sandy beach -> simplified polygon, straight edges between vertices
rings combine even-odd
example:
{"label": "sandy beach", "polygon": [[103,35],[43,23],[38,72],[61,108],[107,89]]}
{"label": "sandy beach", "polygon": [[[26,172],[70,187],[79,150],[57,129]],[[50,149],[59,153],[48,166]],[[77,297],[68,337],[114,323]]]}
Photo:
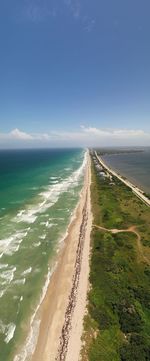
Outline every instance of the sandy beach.
{"label": "sandy beach", "polygon": [[90,236],[92,224],[92,220],[90,198],[90,186],[91,180],[90,159],[89,154],[85,173],[84,186],[81,195],[79,203],[76,209],[74,219],[70,225],[68,230],[68,234],[64,242],[64,245],[59,253],[57,266],[51,278],[47,293],[40,307],[39,314],[41,321],[39,335],[37,345],[34,353],[32,357],[32,361],[59,361],[63,360],[72,361],[78,361],[81,348],[81,338],[83,330],[83,320],[86,308],[88,284],[89,272]]}

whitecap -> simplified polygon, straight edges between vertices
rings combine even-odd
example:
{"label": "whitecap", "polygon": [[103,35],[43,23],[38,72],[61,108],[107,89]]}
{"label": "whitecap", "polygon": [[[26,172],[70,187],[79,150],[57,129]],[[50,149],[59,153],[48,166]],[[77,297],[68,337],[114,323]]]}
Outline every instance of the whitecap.
{"label": "whitecap", "polygon": [[46,234],[40,236],[37,238],[44,239],[46,238]]}
{"label": "whitecap", "polygon": [[4,255],[2,254],[11,255],[19,250],[20,245],[24,237],[26,237],[26,236],[28,232],[24,230],[23,231],[19,231],[12,235],[7,238],[3,239],[0,239],[0,252],[1,250],[0,258]]}
{"label": "whitecap", "polygon": [[32,223],[30,224],[34,223],[37,218],[38,217],[34,215],[32,211],[31,209],[31,211],[29,210],[28,212],[24,211],[20,216],[19,214],[17,215],[18,219],[17,221],[19,222]]}
{"label": "whitecap", "polygon": [[19,296],[15,295],[13,297],[14,300],[18,300],[19,298]]}
{"label": "whitecap", "polygon": [[55,223],[47,223],[49,224],[45,227],[50,228],[54,226],[57,226],[59,224]]}
{"label": "whitecap", "polygon": [[42,221],[44,222],[40,222],[40,225],[46,225],[48,223],[46,222]]}
{"label": "whitecap", "polygon": [[6,326],[2,321],[1,319],[0,322],[0,333],[5,333],[5,330]]}
{"label": "whitecap", "polygon": [[40,216],[41,218],[45,218],[49,217],[49,214],[41,214]]}
{"label": "whitecap", "polygon": [[36,242],[32,245],[35,247],[39,247],[41,244],[40,240],[39,242]]}
{"label": "whitecap", "polygon": [[0,266],[0,270],[4,268],[4,269],[8,267],[8,264],[2,264],[1,262]]}
{"label": "whitecap", "polygon": [[45,222],[40,222],[40,225],[44,225],[48,228],[50,228],[54,225],[56,225],[54,223],[50,223],[47,221]]}
{"label": "whitecap", "polygon": [[13,323],[11,323],[7,325],[5,329],[6,336],[4,341],[6,342],[4,343],[9,343],[10,341],[14,336],[15,331],[16,327],[17,326]]}
{"label": "whitecap", "polygon": [[25,276],[24,278],[15,280],[14,283],[14,284],[19,285],[24,285],[26,281],[26,280]]}
{"label": "whitecap", "polygon": [[31,273],[32,269],[32,267],[30,267],[23,272],[22,272],[21,276],[22,274],[23,276],[28,274]]}
{"label": "whitecap", "polygon": [[6,342],[4,343],[9,343],[10,341],[13,337],[15,332],[16,326],[14,323],[10,323],[7,325],[2,322],[2,320],[0,320],[0,333],[5,334],[5,336],[6,336],[4,340]]}
{"label": "whitecap", "polygon": [[2,298],[5,293],[6,290],[1,290],[0,293],[0,298]]}
{"label": "whitecap", "polygon": [[59,180],[52,180],[51,182],[52,184],[56,184],[59,183]]}
{"label": "whitecap", "polygon": [[25,361],[27,358],[32,356],[35,349],[39,333],[40,324],[41,322],[40,320],[36,318],[37,313],[41,304],[42,303],[47,291],[51,276],[57,264],[56,264],[54,268],[52,270],[48,270],[48,273],[46,279],[45,284],[43,288],[41,298],[39,304],[36,309],[31,319],[30,324],[30,331],[25,343],[20,353],[14,357],[14,361]]}
{"label": "whitecap", "polygon": [[14,278],[14,274],[16,270],[16,267],[15,267],[11,269],[6,271],[1,272],[0,277],[0,278],[4,280],[3,284],[10,284]]}
{"label": "whitecap", "polygon": [[24,212],[26,210],[21,210],[18,212],[18,216],[21,216]]}
{"label": "whitecap", "polygon": [[[83,173],[87,160],[87,152],[85,152],[84,159],[82,165],[67,178],[60,182],[56,184],[54,184],[47,186],[47,190],[38,194],[42,197],[42,201],[38,204],[26,210],[21,210],[17,215],[15,219],[17,222],[21,222],[34,223],[37,217],[37,214],[40,214],[44,212],[54,204],[56,203],[62,193],[67,191],[69,188],[73,187],[78,184],[78,182]],[[51,179],[58,179],[58,177],[52,178],[51,176]]]}

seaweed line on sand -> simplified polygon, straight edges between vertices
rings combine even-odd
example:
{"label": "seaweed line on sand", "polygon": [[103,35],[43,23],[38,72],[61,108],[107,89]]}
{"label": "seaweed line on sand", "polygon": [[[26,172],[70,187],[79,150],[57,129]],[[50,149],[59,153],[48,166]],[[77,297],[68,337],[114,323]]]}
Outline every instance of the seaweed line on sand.
{"label": "seaweed line on sand", "polygon": [[85,237],[86,229],[88,217],[87,206],[87,194],[84,206],[82,213],[82,222],[80,227],[79,238],[76,254],[75,268],[72,283],[72,288],[69,296],[69,300],[67,308],[65,313],[65,317],[64,324],[62,328],[60,339],[60,343],[58,349],[58,353],[55,359],[57,361],[63,361],[65,360],[68,348],[69,336],[70,336],[71,324],[73,313],[76,303],[79,281],[81,268],[82,258],[83,249]]}

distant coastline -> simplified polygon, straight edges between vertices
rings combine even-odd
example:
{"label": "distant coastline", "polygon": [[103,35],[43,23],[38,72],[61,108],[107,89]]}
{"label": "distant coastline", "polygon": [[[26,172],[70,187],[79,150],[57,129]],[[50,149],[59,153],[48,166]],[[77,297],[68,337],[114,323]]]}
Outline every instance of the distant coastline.
{"label": "distant coastline", "polygon": [[120,180],[132,190],[135,195],[143,201],[146,205],[150,206],[150,200],[149,195],[148,195],[142,190],[138,187],[132,183],[126,178],[122,175],[121,175],[116,171],[111,168],[111,167],[106,164],[102,157],[98,155],[96,151],[95,150],[95,154],[98,160],[103,167],[112,175],[116,177]]}
{"label": "distant coastline", "polygon": [[144,148],[138,148],[140,147],[134,148],[136,147],[132,148],[124,147],[120,148],[121,147],[117,148],[102,148],[100,149],[101,153],[101,156],[110,155],[128,154],[141,153],[145,152],[144,151]]}
{"label": "distant coastline", "polygon": [[97,150],[99,154],[102,158],[106,165],[116,171],[116,173],[120,174],[124,177],[126,178],[133,184],[142,190],[145,194],[149,195],[150,193],[150,149],[149,147],[145,147],[138,151],[139,150],[132,149],[128,149],[128,153],[127,151],[126,153],[124,149],[117,148],[111,149],[112,148],[105,149],[101,148]]}

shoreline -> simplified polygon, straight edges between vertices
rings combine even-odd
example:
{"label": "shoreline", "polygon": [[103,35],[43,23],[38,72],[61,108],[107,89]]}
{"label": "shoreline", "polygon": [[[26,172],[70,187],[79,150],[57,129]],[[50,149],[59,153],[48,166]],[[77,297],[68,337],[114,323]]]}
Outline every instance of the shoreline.
{"label": "shoreline", "polygon": [[[90,192],[90,173],[89,154],[88,156],[84,179],[84,184],[82,189],[77,207],[76,207],[74,216],[68,228],[68,233],[64,240],[63,246],[60,250],[58,256],[57,265],[51,277],[47,292],[38,312],[38,318],[40,318],[40,325],[39,334],[35,350],[30,360],[34,361],[63,360],[70,360],[70,351],[75,355],[75,358],[71,358],[71,360],[78,361],[81,347],[81,339],[83,328],[83,319],[85,314],[87,293],[88,288],[89,266],[90,240],[91,225]],[[73,321],[74,317],[78,319],[78,325],[75,326]],[[81,301],[81,294],[79,290],[83,285],[82,302]],[[64,330],[67,331],[67,339],[64,335]],[[79,329],[75,337],[74,337],[76,329]],[[87,245],[85,245],[85,241],[87,241]]]}
{"label": "shoreline", "polygon": [[75,207],[70,215],[70,219],[66,229],[58,243],[56,253],[53,258],[50,262],[43,286],[42,285],[42,290],[38,304],[36,304],[35,308],[32,313],[31,316],[26,325],[24,325],[25,335],[24,339],[17,345],[13,354],[12,357],[14,361],[31,361],[33,356],[36,349],[37,341],[39,336],[39,332],[42,319],[42,309],[46,299],[49,288],[50,287],[52,278],[53,278],[59,264],[60,264],[64,249],[66,246],[67,241],[69,237],[70,230],[72,229],[72,226],[76,220],[79,206],[83,193],[84,186],[85,180],[85,170],[87,167],[87,163],[88,153],[86,150],[84,157],[83,162],[80,168],[82,167],[83,175],[83,182],[82,187],[80,190],[78,200]]}
{"label": "shoreline", "polygon": [[140,188],[133,184],[126,178],[124,179],[122,175],[119,174],[114,170],[107,165],[106,164],[103,160],[102,157],[98,156],[97,152],[95,150],[95,155],[98,161],[102,166],[103,167],[112,175],[116,177],[132,190],[132,191],[145,205],[150,206],[150,200],[144,193]]}
{"label": "shoreline", "polygon": [[[106,161],[105,156],[101,155],[101,158],[104,162],[107,165],[112,169],[119,175],[120,175],[125,179],[129,180],[129,182],[140,190],[143,194],[150,195],[150,190],[149,186],[146,185],[141,182],[143,181],[138,180],[136,176],[137,175],[133,175],[124,169],[119,169],[118,165],[115,165],[115,166],[111,164],[111,159]],[[120,154],[112,154],[116,156]],[[107,156],[109,157],[109,153]]]}

